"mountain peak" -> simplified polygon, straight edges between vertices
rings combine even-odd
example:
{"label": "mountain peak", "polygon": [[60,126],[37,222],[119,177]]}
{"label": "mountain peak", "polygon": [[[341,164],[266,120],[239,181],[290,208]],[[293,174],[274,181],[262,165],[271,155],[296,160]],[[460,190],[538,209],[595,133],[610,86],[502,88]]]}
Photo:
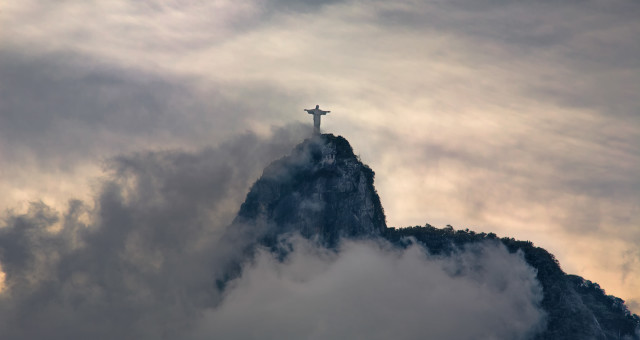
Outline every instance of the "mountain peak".
{"label": "mountain peak", "polygon": [[[402,248],[415,241],[427,248],[430,254],[447,257],[459,250],[476,243],[501,243],[509,252],[518,254],[534,269],[544,295],[540,305],[546,315],[546,326],[542,329],[532,329],[529,337],[537,340],[558,339],[640,339],[640,318],[630,312],[621,299],[608,295],[596,284],[577,276],[565,274],[553,255],[529,241],[520,241],[510,238],[498,239],[495,234],[476,233],[467,229],[455,231],[450,225],[441,230],[428,225],[397,229],[386,227],[384,211],[374,186],[374,172],[355,155],[351,146],[344,137],[327,134],[313,136],[296,146],[290,154],[270,164],[252,187],[240,209],[235,221],[241,234],[248,232],[258,239],[260,245],[268,247],[277,254],[286,256],[288,247],[283,252],[279,237],[291,233],[298,233],[307,238],[317,240],[326,247],[335,247],[341,238],[376,238]],[[236,263],[231,265],[227,277],[218,283],[222,290],[227,279],[240,275],[241,265]],[[257,244],[253,243],[247,249],[251,249]]]}
{"label": "mountain peak", "polygon": [[381,235],[386,228],[385,215],[378,195],[373,184],[374,178],[374,171],[359,160],[348,141],[343,137],[330,134],[322,134],[306,140],[295,147],[291,154],[273,162],[264,171],[262,176],[252,187],[238,213],[237,222],[255,224],[264,229],[266,242],[274,241],[280,233],[297,232],[308,238],[316,238],[324,244],[333,245],[342,237],[357,238],[366,238]]}

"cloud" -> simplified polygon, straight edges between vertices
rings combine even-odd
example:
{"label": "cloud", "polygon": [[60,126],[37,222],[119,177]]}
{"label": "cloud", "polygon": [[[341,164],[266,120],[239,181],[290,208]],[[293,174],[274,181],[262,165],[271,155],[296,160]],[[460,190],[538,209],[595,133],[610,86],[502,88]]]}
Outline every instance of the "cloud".
{"label": "cloud", "polygon": [[266,339],[287,338],[327,339],[343,338],[356,339],[413,339],[426,337],[441,339],[526,339],[544,326],[544,314],[539,307],[542,296],[541,288],[535,277],[535,271],[525,263],[521,254],[509,254],[501,245],[490,243],[470,246],[449,258],[430,256],[423,247],[415,244],[404,250],[395,249],[385,243],[345,241],[337,252],[319,248],[303,239],[295,238],[288,241],[293,250],[283,262],[278,261],[270,252],[261,251],[252,264],[244,269],[242,276],[231,283],[220,306],[205,313],[196,330],[195,339],[223,338],[246,339],[261,337]]}
{"label": "cloud", "polygon": [[267,162],[288,152],[309,130],[298,125],[275,129],[271,139],[248,133],[215,148],[207,148],[196,152],[174,151],[148,152],[124,155],[112,159],[109,166],[110,172],[104,179],[93,205],[73,199],[65,211],[59,212],[40,202],[32,203],[26,214],[6,212],[0,231],[0,265],[5,275],[5,288],[0,294],[0,331],[6,339],[32,339],[36,338],[65,339],[72,338],[121,339],[173,337],[184,329],[203,307],[214,305],[219,298],[215,278],[222,278],[228,261],[232,261],[251,237],[220,239],[225,227],[231,222],[250,183],[256,179]]}
{"label": "cloud", "polygon": [[16,208],[31,200],[42,200],[49,205],[61,209],[67,200],[74,197],[89,200],[91,196],[89,178],[100,175],[102,163],[107,159],[124,153],[181,148],[192,150],[220,143],[246,131],[269,135],[271,125],[282,125],[280,106],[268,104],[276,97],[278,102],[286,103],[289,95],[259,84],[245,85],[241,90],[229,85],[202,82],[192,77],[153,73],[98,60],[73,51],[32,56],[28,54],[0,47],[0,76],[4,81],[0,88],[0,188],[5,194],[0,199],[2,208]]}
{"label": "cloud", "polygon": [[[203,146],[207,144],[198,142],[218,143],[231,137],[225,130],[241,129],[247,118],[257,115],[251,106],[259,106],[258,95],[254,95],[254,102],[246,105],[225,95],[221,83],[201,87],[195,78],[153,73],[102,62],[74,52],[55,53],[34,57],[14,51],[0,50],[0,75],[6,81],[0,92],[0,132],[3,144],[11,146],[2,149],[6,161],[19,161],[29,153],[45,165],[56,165],[55,160],[72,168],[75,163],[89,158],[96,153],[104,157],[158,144],[162,140],[163,148],[182,146]],[[272,90],[245,87],[245,91],[264,91],[264,95],[277,96]],[[266,122],[274,114],[265,109],[262,113]]]}

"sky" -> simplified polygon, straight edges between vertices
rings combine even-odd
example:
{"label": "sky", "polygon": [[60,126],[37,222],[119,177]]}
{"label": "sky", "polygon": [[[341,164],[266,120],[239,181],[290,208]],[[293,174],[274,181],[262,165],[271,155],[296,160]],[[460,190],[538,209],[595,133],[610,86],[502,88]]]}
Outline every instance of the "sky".
{"label": "sky", "polygon": [[[105,273],[91,273],[89,264],[114,244],[137,265],[153,263],[163,268],[159,251],[189,245],[194,248],[185,255],[203,269],[206,250],[213,246],[200,244],[203,234],[214,234],[232,219],[246,193],[265,165],[284,154],[308,135],[312,120],[303,110],[317,105],[332,112],[323,118],[322,131],[344,136],[376,174],[375,182],[390,226],[449,225],[531,241],[555,254],[565,271],[599,283],[606,292],[623,298],[635,313],[640,313],[640,94],[640,4],[636,1],[502,1],[486,0],[412,1],[120,1],[24,1],[3,3],[0,13],[0,185],[5,247],[16,244],[15,260],[24,252],[31,254],[28,269],[18,263],[0,263],[5,273],[13,267],[22,279],[36,284],[58,258],[97,277]],[[199,273],[157,290],[158,294],[203,281]],[[91,278],[58,272],[55,277],[74,286]],[[345,253],[358,257],[371,249],[358,244]],[[181,267],[168,266],[148,275],[169,275]],[[218,313],[230,318],[233,308],[207,312],[205,318]],[[103,230],[114,224],[132,228],[111,233]],[[13,232],[22,224],[35,228],[33,233]],[[82,230],[93,226],[101,237],[84,235]],[[81,248],[88,252],[83,260],[74,260]],[[58,254],[49,259],[46,249]],[[252,289],[249,282],[237,289]],[[151,230],[160,222],[161,232]]]}

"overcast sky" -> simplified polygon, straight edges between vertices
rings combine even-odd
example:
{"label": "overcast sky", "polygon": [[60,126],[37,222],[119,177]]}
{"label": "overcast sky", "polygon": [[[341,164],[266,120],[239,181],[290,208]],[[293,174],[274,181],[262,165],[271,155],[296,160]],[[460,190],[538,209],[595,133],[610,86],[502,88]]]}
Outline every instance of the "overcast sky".
{"label": "overcast sky", "polygon": [[[243,145],[219,158],[226,161],[234,150],[254,162],[235,160],[234,169],[249,168],[234,185],[235,193],[223,201],[228,212],[236,210],[250,183],[260,175],[260,168],[305,136],[297,123],[312,124],[304,109],[318,105],[333,112],[323,118],[322,130],[346,137],[363,160],[375,170],[377,186],[390,226],[451,225],[535,242],[555,254],[565,271],[598,282],[607,292],[625,299],[636,313],[640,313],[640,27],[640,3],[632,0],[518,1],[470,0],[426,1],[250,1],[43,1],[28,0],[3,3],[0,15],[0,205],[8,217],[28,210],[30,201],[41,201],[53,209],[67,211],[69,199],[77,198],[92,206],[112,157],[166,150],[203,153],[206,148]],[[270,140],[277,133],[288,135],[266,148],[246,148],[250,144]]]}

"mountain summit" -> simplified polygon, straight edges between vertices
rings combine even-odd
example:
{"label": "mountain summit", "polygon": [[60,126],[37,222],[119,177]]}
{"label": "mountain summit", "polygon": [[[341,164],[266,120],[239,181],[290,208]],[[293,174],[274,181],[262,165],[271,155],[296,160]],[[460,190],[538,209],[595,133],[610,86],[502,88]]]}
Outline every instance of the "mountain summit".
{"label": "mountain summit", "polygon": [[357,238],[368,238],[382,235],[386,229],[385,215],[378,195],[373,185],[374,172],[359,160],[347,140],[342,137],[329,134],[322,134],[306,140],[295,148],[291,154],[272,163],[264,171],[263,175],[252,187],[240,209],[236,222],[256,224],[263,228],[267,242],[284,233],[296,231],[308,238],[316,238],[325,245],[332,246],[342,237]]}
{"label": "mountain summit", "polygon": [[[399,248],[406,247],[408,243],[417,242],[428,249],[432,256],[449,257],[465,247],[475,244],[489,243],[502,245],[511,253],[517,253],[534,269],[544,295],[540,306],[546,315],[545,328],[532,336],[535,340],[640,339],[640,318],[630,312],[621,299],[607,294],[599,285],[581,277],[564,273],[555,257],[544,249],[535,246],[529,241],[518,241],[511,238],[498,238],[495,234],[476,233],[469,230],[455,230],[450,226],[440,230],[429,225],[396,229],[387,227],[383,208],[373,184],[374,172],[357,158],[346,138],[329,134],[322,134],[306,140],[297,146],[291,154],[273,162],[264,171],[262,176],[251,188],[234,222],[256,237],[263,246],[276,250],[279,237],[296,232],[307,238],[317,240],[319,244],[335,249],[341,238],[384,240]],[[233,268],[230,278],[240,273],[240,264]]]}

